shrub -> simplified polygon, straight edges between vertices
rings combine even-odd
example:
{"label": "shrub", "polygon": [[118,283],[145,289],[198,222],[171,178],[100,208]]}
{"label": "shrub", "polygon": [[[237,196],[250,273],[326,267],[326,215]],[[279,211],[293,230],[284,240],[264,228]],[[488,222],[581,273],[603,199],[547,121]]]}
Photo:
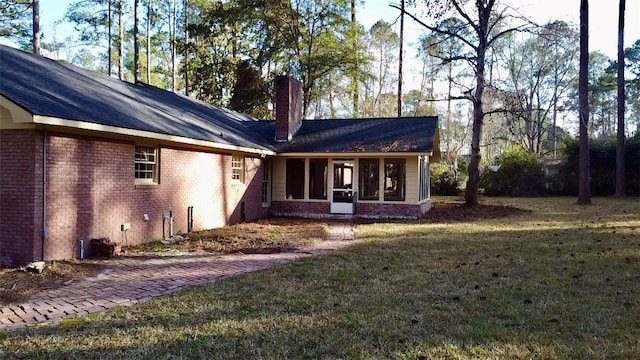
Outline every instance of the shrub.
{"label": "shrub", "polygon": [[432,195],[449,196],[458,195],[460,190],[459,189],[458,184],[448,166],[446,162],[431,164],[430,174],[431,184],[431,189]]}
{"label": "shrub", "polygon": [[527,151],[520,147],[510,147],[496,161],[495,165],[499,165],[499,167],[495,172],[490,168],[485,168],[481,176],[480,186],[484,188],[484,195],[490,195],[525,196],[536,196],[543,195],[546,191],[544,187],[544,177],[541,163],[538,156]]}
{"label": "shrub", "polygon": [[[593,140],[590,146],[591,192],[593,196],[603,196],[612,195],[615,191],[616,153],[616,141],[614,137]],[[561,149],[566,159],[559,176],[564,183],[563,195],[577,195],[579,182],[579,140],[568,138],[563,143]],[[625,162],[627,194],[634,196],[640,195],[640,133],[625,140]]]}

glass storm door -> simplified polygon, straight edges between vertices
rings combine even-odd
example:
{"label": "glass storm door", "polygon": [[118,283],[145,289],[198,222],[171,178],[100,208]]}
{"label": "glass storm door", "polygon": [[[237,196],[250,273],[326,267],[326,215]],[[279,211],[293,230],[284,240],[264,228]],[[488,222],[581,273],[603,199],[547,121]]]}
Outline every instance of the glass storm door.
{"label": "glass storm door", "polygon": [[353,214],[353,198],[354,194],[353,189],[354,167],[354,160],[333,160],[333,182],[331,204],[331,213],[342,214]]}

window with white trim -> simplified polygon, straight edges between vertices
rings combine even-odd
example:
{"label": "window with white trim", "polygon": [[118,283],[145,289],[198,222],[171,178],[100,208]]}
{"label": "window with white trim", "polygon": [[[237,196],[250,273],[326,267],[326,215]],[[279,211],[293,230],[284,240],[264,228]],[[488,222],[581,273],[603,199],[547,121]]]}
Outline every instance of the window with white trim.
{"label": "window with white trim", "polygon": [[405,201],[406,177],[406,159],[402,158],[391,158],[389,159],[384,159],[385,173],[384,185],[385,183],[384,198],[385,201]]}
{"label": "window with white trim", "polygon": [[286,180],[285,184],[286,194],[286,199],[305,199],[305,183],[305,159],[301,158],[288,158],[286,161]]}
{"label": "window with white trim", "polygon": [[428,160],[428,156],[419,156],[420,172],[420,196],[419,200],[425,200],[430,198],[430,164]]}
{"label": "window with white trim", "polygon": [[363,158],[359,160],[359,200],[379,200],[379,174],[380,162],[378,158],[367,159]]}
{"label": "window with white trim", "polygon": [[327,187],[328,165],[328,158],[313,158],[309,160],[309,185],[308,183],[309,191],[309,199],[327,199]]}
{"label": "window with white trim", "polygon": [[244,157],[242,156],[232,156],[231,164],[232,176],[232,181],[235,182],[240,182],[240,183],[244,182]]}
{"label": "window with white trim", "polygon": [[134,176],[136,184],[154,184],[158,183],[158,147],[135,145]]}

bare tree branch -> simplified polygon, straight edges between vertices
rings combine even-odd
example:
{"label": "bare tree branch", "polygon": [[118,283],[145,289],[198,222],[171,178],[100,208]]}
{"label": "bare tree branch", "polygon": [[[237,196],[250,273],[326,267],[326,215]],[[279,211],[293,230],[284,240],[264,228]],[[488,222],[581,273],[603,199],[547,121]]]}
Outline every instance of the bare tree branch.
{"label": "bare tree branch", "polygon": [[[405,14],[424,27],[431,31],[456,38],[475,50],[476,46],[471,43],[470,41],[456,33],[431,26],[427,24],[421,20],[416,16],[404,10],[404,14]],[[388,5],[399,10],[399,11],[403,11],[402,8],[394,4]]]}

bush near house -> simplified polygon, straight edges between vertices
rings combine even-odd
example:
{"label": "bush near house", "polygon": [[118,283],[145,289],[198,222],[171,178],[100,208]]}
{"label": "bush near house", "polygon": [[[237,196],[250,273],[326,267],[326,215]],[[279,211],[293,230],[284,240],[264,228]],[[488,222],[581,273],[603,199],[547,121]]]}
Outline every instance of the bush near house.
{"label": "bush near house", "polygon": [[451,171],[447,162],[443,162],[441,163],[436,163],[431,165],[430,173],[431,177],[431,189],[432,195],[441,196],[454,196],[460,193],[459,184],[454,175]]}
{"label": "bush near house", "polygon": [[[602,138],[592,141],[590,147],[591,191],[593,196],[604,196],[613,195],[615,191],[616,161],[616,138],[612,137]],[[568,195],[577,195],[578,188],[579,158],[579,142],[575,139],[568,138],[563,142],[562,150],[566,158],[564,165],[561,170],[559,175],[564,183],[563,194]],[[640,195],[640,133],[625,140],[625,159],[627,195],[636,196]]]}
{"label": "bush near house", "polygon": [[544,195],[546,191],[544,184],[545,179],[542,168],[542,164],[538,155],[531,153],[520,147],[513,147],[509,148],[499,157],[495,160],[495,165],[500,165],[496,172],[489,168],[485,168],[481,176],[480,186],[484,189],[484,194],[494,196],[502,195],[513,196],[537,196]]}

